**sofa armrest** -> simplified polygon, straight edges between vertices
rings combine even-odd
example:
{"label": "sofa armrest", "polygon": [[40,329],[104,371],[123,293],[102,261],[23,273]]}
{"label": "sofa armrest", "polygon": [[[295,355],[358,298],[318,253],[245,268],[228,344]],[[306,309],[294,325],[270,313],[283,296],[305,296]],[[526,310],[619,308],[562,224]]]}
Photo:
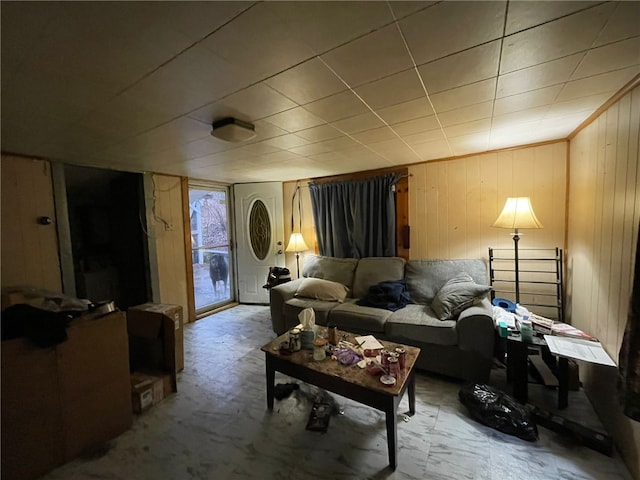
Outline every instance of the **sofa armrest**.
{"label": "sofa armrest", "polygon": [[492,306],[489,298],[484,298],[478,303],[466,309],[460,313],[457,323],[458,341],[458,345],[461,350],[475,351],[486,358],[491,359],[494,354],[494,345],[495,337]]}
{"label": "sofa armrest", "polygon": [[285,302],[293,298],[299,286],[303,279],[297,279],[292,281],[275,286],[270,289],[270,307],[272,328],[275,333],[279,335],[285,333],[287,329],[284,316],[284,306]]}

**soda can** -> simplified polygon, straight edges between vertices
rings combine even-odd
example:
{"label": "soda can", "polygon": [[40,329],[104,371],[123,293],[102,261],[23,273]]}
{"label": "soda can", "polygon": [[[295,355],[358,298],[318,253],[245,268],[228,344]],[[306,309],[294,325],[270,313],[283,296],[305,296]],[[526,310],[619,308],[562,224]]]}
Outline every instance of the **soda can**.
{"label": "soda can", "polygon": [[388,359],[389,361],[390,352],[386,349],[384,349],[380,351],[381,363],[385,368],[386,369],[388,365]]}
{"label": "soda can", "polygon": [[389,375],[394,376],[392,377],[398,378],[400,374],[399,362],[397,358],[394,356],[390,356],[388,360],[388,365]]}
{"label": "soda can", "polygon": [[397,347],[396,349],[395,347],[395,353],[399,354],[398,355],[399,366],[401,370],[405,370],[406,360],[406,351],[405,349],[401,347]]}

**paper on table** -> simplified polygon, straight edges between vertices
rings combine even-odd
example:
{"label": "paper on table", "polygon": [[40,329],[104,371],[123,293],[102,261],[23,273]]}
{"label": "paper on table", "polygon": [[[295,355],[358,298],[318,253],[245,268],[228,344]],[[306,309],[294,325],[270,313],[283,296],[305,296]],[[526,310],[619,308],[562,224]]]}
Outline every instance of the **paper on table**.
{"label": "paper on table", "polygon": [[355,337],[356,341],[362,349],[368,349],[372,350],[385,348],[373,335],[365,335],[367,336],[361,336]]}
{"label": "paper on table", "polygon": [[553,354],[599,364],[616,367],[615,362],[611,359],[602,346],[600,342],[547,335],[543,336],[550,350]]}

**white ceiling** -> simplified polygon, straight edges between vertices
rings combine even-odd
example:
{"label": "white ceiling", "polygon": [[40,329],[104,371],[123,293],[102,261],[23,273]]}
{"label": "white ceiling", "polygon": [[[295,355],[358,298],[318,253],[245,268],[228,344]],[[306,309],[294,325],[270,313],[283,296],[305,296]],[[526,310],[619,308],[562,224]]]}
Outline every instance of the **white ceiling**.
{"label": "white ceiling", "polygon": [[[316,177],[406,164],[565,137],[608,99],[640,73],[640,2],[533,1],[483,2],[13,2],[0,2],[2,27],[2,150],[77,164],[131,171],[149,171],[231,183]],[[211,121],[229,115],[255,123],[257,137],[246,143],[232,144],[210,137]]]}

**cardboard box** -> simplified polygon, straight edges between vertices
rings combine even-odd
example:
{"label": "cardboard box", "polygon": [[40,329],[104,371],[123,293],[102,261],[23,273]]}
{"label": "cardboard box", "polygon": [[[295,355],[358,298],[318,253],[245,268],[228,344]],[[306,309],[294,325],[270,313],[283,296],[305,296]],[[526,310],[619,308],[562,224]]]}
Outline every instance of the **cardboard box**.
{"label": "cardboard box", "polygon": [[172,391],[177,392],[176,373],[184,369],[183,324],[183,311],[181,306],[177,305],[147,303],[142,305],[129,308],[127,312],[127,327],[129,339],[131,371],[143,370],[164,371],[172,374]]}
{"label": "cardboard box", "polygon": [[85,315],[73,321],[67,329],[68,340],[53,347],[37,348],[25,338],[3,341],[1,351],[1,444],[1,462],[2,478],[26,480],[38,478],[50,470],[86,452],[90,452],[129,428],[132,422],[128,350],[125,313],[115,312],[103,316]]}
{"label": "cardboard box", "polygon": [[131,374],[131,390],[133,413],[142,413],[161,401],[173,392],[171,381],[171,375],[167,373],[157,372],[135,372]]}

